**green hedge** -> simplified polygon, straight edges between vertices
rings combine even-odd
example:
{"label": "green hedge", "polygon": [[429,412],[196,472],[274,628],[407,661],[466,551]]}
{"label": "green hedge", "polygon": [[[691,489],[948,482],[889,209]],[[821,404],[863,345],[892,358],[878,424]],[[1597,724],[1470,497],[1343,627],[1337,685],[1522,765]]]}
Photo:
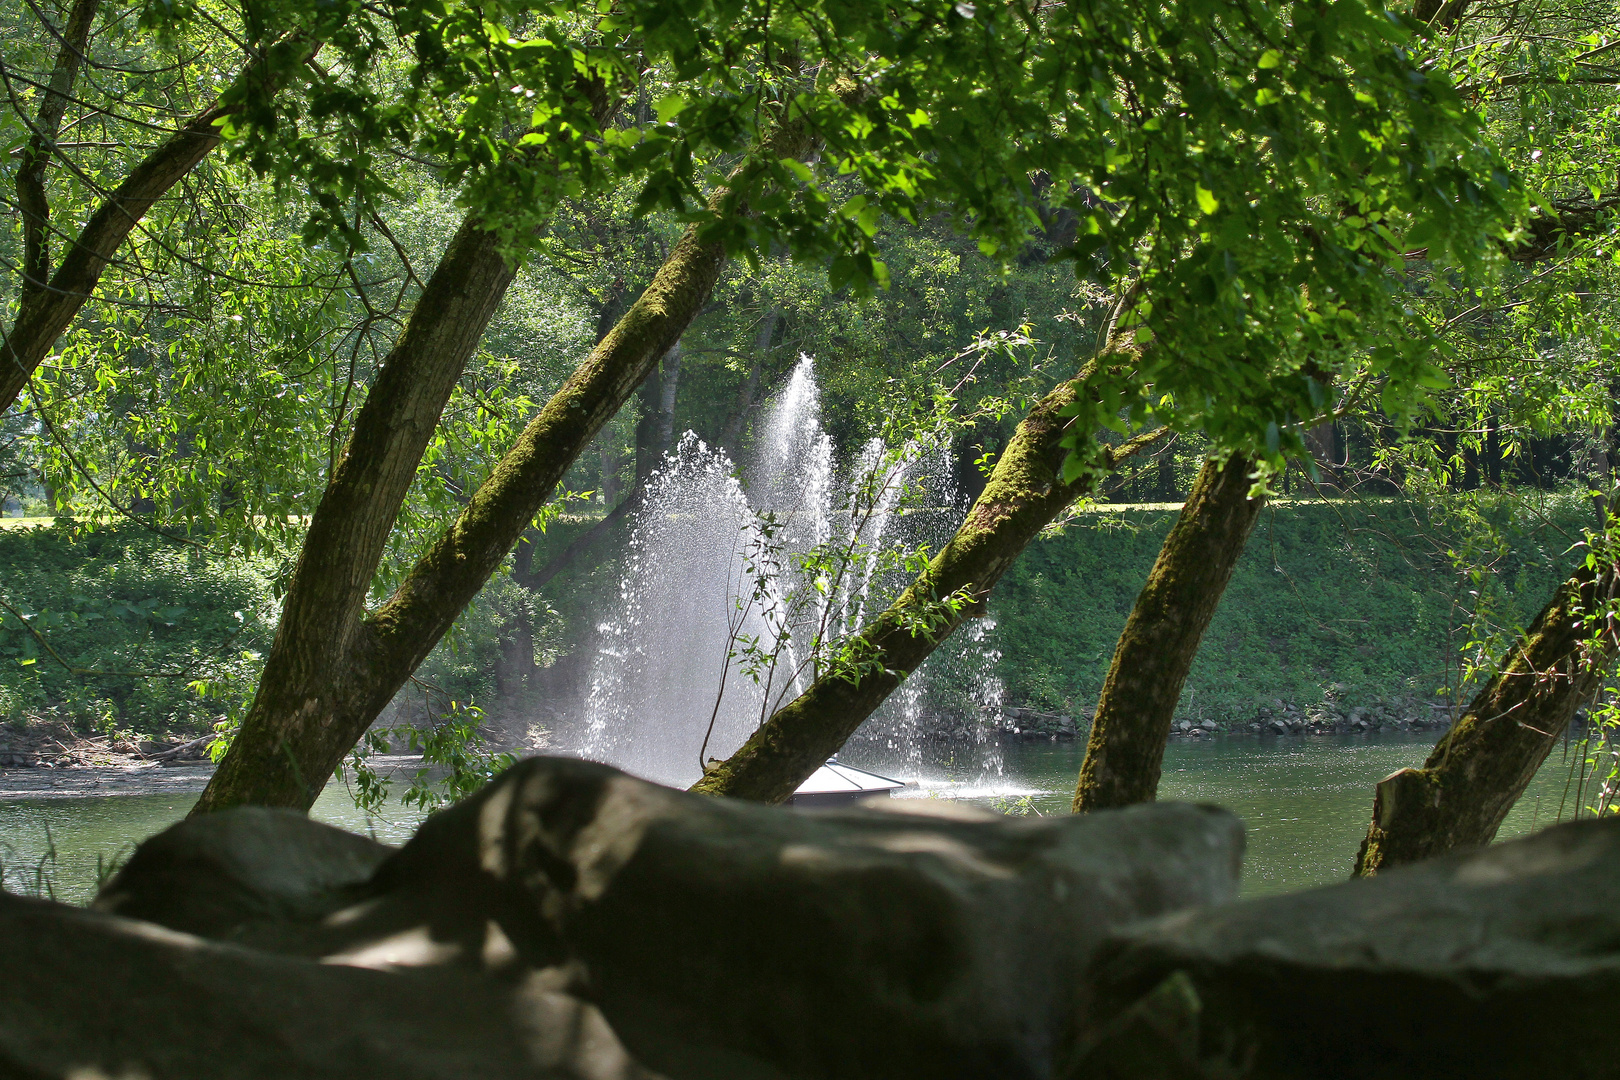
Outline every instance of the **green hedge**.
{"label": "green hedge", "polygon": [[[1247,722],[1258,706],[1278,699],[1305,707],[1328,698],[1352,705],[1436,699],[1459,682],[1459,659],[1490,657],[1510,633],[1533,617],[1580,558],[1567,550],[1592,516],[1579,497],[1541,496],[1529,504],[1485,497],[1443,511],[1394,500],[1283,502],[1266,509],[1207,634],[1182,696],[1182,713],[1190,718]],[[1117,638],[1177,512],[1174,507],[1100,507],[1079,515],[1063,532],[1034,543],[1002,581],[992,599],[1008,704],[1074,713],[1095,705]],[[1488,567],[1476,576],[1459,570],[1458,563]]]}

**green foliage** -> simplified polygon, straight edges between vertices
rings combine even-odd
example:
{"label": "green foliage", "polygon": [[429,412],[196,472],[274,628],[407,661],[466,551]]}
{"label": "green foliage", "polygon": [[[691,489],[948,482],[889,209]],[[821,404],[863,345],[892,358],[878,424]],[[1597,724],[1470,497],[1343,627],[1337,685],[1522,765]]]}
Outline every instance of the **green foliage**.
{"label": "green foliage", "polygon": [[[1385,409],[1403,417],[1441,380],[1432,342],[1406,331],[1401,256],[1418,245],[1466,272],[1486,266],[1524,200],[1442,69],[1415,64],[1413,26],[1362,0],[1278,8],[1261,0],[996,6],[925,0],[879,7],[821,2],[785,9],[766,0],[636,1],[615,6],[415,0],[391,6],[300,2],[246,5],[240,22],[261,43],[297,27],[324,41],[332,62],[280,70],[298,89],[276,93],[277,81],[245,83],[248,112],[231,130],[236,154],[285,187],[308,190],[314,232],[362,246],[361,214],[393,197],[391,151],[434,160],[465,201],[522,248],[565,200],[638,183],[637,214],[669,211],[756,262],[777,249],[826,265],[830,287],[890,281],[876,238],[884,221],[918,222],[942,210],[988,254],[1009,262],[1041,223],[1029,178],[1045,178],[1046,200],[1079,216],[1073,256],[1112,287],[1140,280],[1124,319],[1148,349],[1138,370],[1105,382],[1080,431],[1118,423],[1120,408],[1156,415],[1272,458],[1300,447],[1293,426],[1322,412],[1332,379],[1355,369],[1378,387]],[[747,151],[782,123],[806,124],[826,147],[813,163]],[[605,125],[591,113],[601,99],[638,96],[640,107]],[[153,22],[192,26],[190,6],[152,6]],[[720,204],[706,201],[728,174]]]}
{"label": "green foliage", "polygon": [[65,719],[82,731],[202,734],[224,710],[218,700],[239,700],[251,692],[273,631],[275,612],[269,596],[274,567],[265,558],[249,556],[224,559],[160,539],[149,532],[129,526],[82,534],[61,524],[51,528],[0,530],[0,566],[4,567],[6,611],[0,617],[0,715],[13,722],[44,716]]}
{"label": "green foliage", "polygon": [[379,815],[386,807],[392,788],[392,779],[376,770],[372,758],[403,746],[411,753],[421,755],[422,766],[416,770],[400,802],[429,812],[472,794],[518,760],[516,754],[491,752],[477,727],[483,713],[475,706],[451,699],[435,710],[440,715],[426,726],[375,727],[368,731],[339,768],[339,777],[347,783],[356,806],[368,814]]}
{"label": "green foliage", "polygon": [[[1484,637],[1529,623],[1578,561],[1567,550],[1589,512],[1578,497],[1563,496],[1526,508],[1506,498],[1481,508],[1504,545],[1483,577],[1453,559],[1467,542],[1466,527],[1435,506],[1388,500],[1279,503],[1265,510],[1204,639],[1181,699],[1187,716],[1248,723],[1258,706],[1279,698],[1305,707],[1331,697],[1353,705],[1466,696],[1479,671]],[[1062,534],[1036,542],[1005,577],[992,600],[1008,702],[1073,712],[1095,705],[1121,630],[1175,516],[1175,509],[1098,508],[1078,515]]]}

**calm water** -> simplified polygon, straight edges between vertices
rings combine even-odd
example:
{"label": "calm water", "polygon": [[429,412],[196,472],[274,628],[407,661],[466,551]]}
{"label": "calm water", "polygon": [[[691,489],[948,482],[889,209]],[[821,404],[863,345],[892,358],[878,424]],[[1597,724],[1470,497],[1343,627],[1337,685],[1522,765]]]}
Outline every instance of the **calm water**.
{"label": "calm water", "polygon": [[[1166,749],[1159,799],[1215,803],[1241,816],[1248,832],[1242,894],[1258,896],[1346,880],[1370,819],[1375,783],[1400,768],[1421,765],[1439,735],[1432,733],[1389,733],[1376,735],[1312,736],[1261,739],[1243,736],[1173,741]],[[1031,808],[1043,814],[1067,814],[1084,752],[1083,741],[1014,743],[1005,747],[1004,793],[963,771],[961,786],[944,785],[936,794],[959,794],[1005,809],[1027,794]],[[1510,839],[1555,822],[1569,773],[1568,757],[1557,748],[1498,833],[1500,839]],[[1572,787],[1565,817],[1575,806]]]}
{"label": "calm water", "polygon": [[[5,888],[15,891],[53,895],[60,900],[79,903],[88,900],[110,863],[127,855],[137,843],[185,817],[206,782],[207,770],[186,769],[178,776],[165,776],[167,790],[156,793],[8,798],[0,791],[0,854]],[[392,803],[382,817],[369,817],[357,809],[345,788],[334,780],[311,809],[313,818],[391,843],[404,843],[424,815],[418,810]],[[403,792],[408,775],[395,788]],[[24,770],[37,776],[42,770]]]}
{"label": "calm water", "polygon": [[[1246,821],[1248,839],[1243,893],[1261,895],[1344,880],[1366,829],[1374,784],[1395,769],[1419,764],[1433,745],[1433,736],[1391,735],[1266,739],[1239,737],[1173,742],[1167,751],[1159,798],[1215,803],[1230,808]],[[172,789],[154,794],[57,795],[52,797],[0,798],[0,854],[6,887],[25,892],[43,885],[62,900],[83,901],[95,890],[98,868],[185,815],[206,777],[199,769],[194,777],[175,776]],[[921,794],[969,798],[1004,808],[1023,799],[1039,813],[1066,814],[1083,753],[1082,743],[1017,743],[1006,747],[1003,776],[986,784],[964,768],[959,778],[924,781]],[[318,819],[395,844],[407,839],[421,814],[395,804],[384,818],[368,818],[355,809],[344,788],[330,784],[312,813]],[[1569,771],[1567,758],[1556,750],[1500,833],[1505,840],[1555,820]]]}

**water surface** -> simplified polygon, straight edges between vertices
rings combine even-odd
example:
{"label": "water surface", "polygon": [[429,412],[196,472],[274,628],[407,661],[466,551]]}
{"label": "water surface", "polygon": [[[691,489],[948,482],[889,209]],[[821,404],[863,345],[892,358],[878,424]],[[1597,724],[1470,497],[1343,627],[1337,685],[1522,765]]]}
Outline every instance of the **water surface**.
{"label": "water surface", "polygon": [[[1430,735],[1403,733],[1361,736],[1316,736],[1259,739],[1247,736],[1174,741],[1167,749],[1159,797],[1224,805],[1243,818],[1247,831],[1243,894],[1251,897],[1341,881],[1347,876],[1368,821],[1374,784],[1398,768],[1420,764],[1434,743]],[[41,770],[0,771],[0,852],[5,886],[15,891],[40,892],[80,903],[95,892],[98,874],[144,839],[184,817],[207,779],[206,768],[165,770],[145,787],[161,781],[162,790],[119,795],[130,788],[117,777],[99,779],[89,770],[61,770],[58,777]],[[970,799],[1005,810],[1066,814],[1084,751],[1083,742],[1009,743],[1000,775],[983,776],[977,763],[932,770],[909,795]],[[357,811],[342,784],[331,783],[313,809],[315,818],[394,844],[407,840],[422,817],[421,811],[392,804],[381,818]],[[1556,749],[1500,832],[1504,840],[1556,821],[1561,801],[1567,819],[1576,801],[1564,795],[1570,756]],[[38,791],[18,793],[14,785],[20,771]],[[883,770],[882,762],[851,762]]]}
{"label": "water surface", "polygon": [[[1369,822],[1374,789],[1379,780],[1400,768],[1419,766],[1437,741],[1435,733],[1383,733],[1368,735],[1268,737],[1239,736],[1175,740],[1167,747],[1158,799],[1212,803],[1229,808],[1245,821],[1247,842],[1242,895],[1264,895],[1337,882],[1347,878]],[[1068,813],[1084,751],[1084,741],[1028,742],[1005,745],[1002,777],[979,775],[975,766],[943,770],[946,776],[922,782],[920,794],[968,798],[1005,810],[1029,809],[1044,814]],[[1566,820],[1575,808],[1574,788],[1564,799],[1571,756],[1557,747],[1501,828],[1498,839],[1510,839],[1555,822],[1562,800]]]}
{"label": "water surface", "polygon": [[[0,770],[0,881],[11,891],[50,896],[68,902],[86,902],[94,893],[99,880],[139,842],[184,818],[207,782],[210,768],[194,766],[162,770],[155,778],[140,778],[139,785],[108,770]],[[391,803],[380,817],[359,811],[341,781],[332,781],[311,810],[313,818],[395,845],[408,839],[424,815],[419,809]],[[33,788],[54,782],[68,793],[25,792],[21,798],[6,794],[5,784],[21,773]],[[85,795],[84,790],[100,788],[107,793]],[[409,778],[408,772],[396,788],[402,792]]]}

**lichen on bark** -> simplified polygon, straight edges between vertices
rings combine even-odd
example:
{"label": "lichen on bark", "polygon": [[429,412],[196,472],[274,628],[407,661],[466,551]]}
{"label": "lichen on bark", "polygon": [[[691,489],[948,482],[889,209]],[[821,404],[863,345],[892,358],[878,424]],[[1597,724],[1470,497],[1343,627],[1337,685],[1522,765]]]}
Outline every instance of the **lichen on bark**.
{"label": "lichen on bark", "polygon": [[1456,850],[1487,845],[1571,721],[1576,709],[1594,692],[1614,658],[1618,638],[1613,606],[1620,597],[1620,575],[1607,550],[1597,550],[1556,592],[1550,603],[1512,646],[1495,675],[1485,685],[1419,769],[1401,769],[1377,784],[1371,823],[1356,860],[1354,873],[1361,877]]}

